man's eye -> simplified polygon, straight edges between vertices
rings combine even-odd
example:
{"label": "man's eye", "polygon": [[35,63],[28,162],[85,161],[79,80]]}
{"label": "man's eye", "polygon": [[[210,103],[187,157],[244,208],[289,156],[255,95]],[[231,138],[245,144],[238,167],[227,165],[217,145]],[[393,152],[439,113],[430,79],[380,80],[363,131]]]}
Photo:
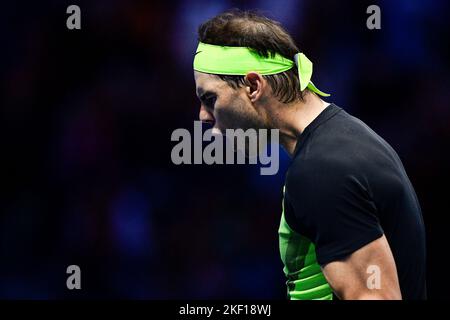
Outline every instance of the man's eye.
{"label": "man's eye", "polygon": [[208,97],[203,101],[205,101],[205,105],[211,108],[213,108],[216,100],[216,97],[212,96],[213,97]]}

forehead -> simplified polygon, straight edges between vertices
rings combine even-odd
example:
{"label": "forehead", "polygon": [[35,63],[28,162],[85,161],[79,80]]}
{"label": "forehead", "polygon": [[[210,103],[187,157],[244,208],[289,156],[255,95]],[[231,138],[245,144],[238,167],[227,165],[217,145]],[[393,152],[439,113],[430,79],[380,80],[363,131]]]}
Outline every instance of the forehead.
{"label": "forehead", "polygon": [[194,70],[194,75],[196,86],[197,95],[199,96],[203,94],[204,92],[209,91],[215,92],[223,90],[230,89],[230,88],[225,81],[221,80],[218,76],[210,74],[199,72]]}

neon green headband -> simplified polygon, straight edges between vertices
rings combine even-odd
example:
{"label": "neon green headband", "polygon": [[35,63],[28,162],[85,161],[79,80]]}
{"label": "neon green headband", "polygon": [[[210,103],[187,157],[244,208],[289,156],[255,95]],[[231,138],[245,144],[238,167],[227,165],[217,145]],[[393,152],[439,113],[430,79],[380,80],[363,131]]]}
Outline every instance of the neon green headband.
{"label": "neon green headband", "polygon": [[265,75],[270,75],[280,73],[291,69],[296,63],[300,81],[300,88],[302,92],[306,87],[310,90],[322,96],[331,96],[319,90],[311,81],[313,66],[312,62],[302,53],[299,53],[294,56],[294,61],[286,58],[277,53],[273,56],[265,58],[261,56],[255,51],[246,47],[238,47],[220,46],[202,43],[200,42],[196,51],[193,64],[194,70],[206,73],[226,75],[245,75],[250,71],[255,71]]}

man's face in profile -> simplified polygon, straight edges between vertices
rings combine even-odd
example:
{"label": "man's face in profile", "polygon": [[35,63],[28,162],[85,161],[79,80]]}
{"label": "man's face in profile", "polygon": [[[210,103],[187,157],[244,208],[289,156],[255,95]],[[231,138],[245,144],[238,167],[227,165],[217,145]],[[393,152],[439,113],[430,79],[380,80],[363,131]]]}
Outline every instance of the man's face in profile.
{"label": "man's face in profile", "polygon": [[219,130],[223,135],[226,129],[241,129],[246,130],[250,128],[257,129],[264,127],[263,123],[260,118],[246,91],[246,87],[244,86],[234,89],[226,82],[215,75],[194,71],[194,75],[197,95],[201,102],[199,114],[199,120],[212,124],[217,133]]}
{"label": "man's face in profile", "polygon": [[[255,129],[258,137],[258,129],[265,128],[264,124],[254,105],[249,98],[247,91],[248,87],[243,86],[236,89],[232,88],[229,84],[215,75],[194,71],[197,95],[201,102],[199,114],[199,119],[213,126],[213,132],[217,134],[225,134],[227,129],[241,129],[245,131],[249,129]],[[253,152],[249,152],[249,140],[245,140],[245,145],[242,150],[247,157],[252,157],[257,155]],[[231,138],[234,142],[235,151],[241,148],[239,144],[236,136]]]}

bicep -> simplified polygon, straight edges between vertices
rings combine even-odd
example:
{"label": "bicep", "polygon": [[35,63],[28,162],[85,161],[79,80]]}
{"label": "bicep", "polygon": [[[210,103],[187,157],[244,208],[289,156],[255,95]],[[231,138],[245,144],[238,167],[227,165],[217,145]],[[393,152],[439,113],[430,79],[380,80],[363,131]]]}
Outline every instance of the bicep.
{"label": "bicep", "polygon": [[360,248],[345,258],[328,263],[322,267],[323,273],[331,287],[339,298],[352,300],[359,299],[401,299],[401,296],[395,262],[390,247],[384,235],[379,238]]}

